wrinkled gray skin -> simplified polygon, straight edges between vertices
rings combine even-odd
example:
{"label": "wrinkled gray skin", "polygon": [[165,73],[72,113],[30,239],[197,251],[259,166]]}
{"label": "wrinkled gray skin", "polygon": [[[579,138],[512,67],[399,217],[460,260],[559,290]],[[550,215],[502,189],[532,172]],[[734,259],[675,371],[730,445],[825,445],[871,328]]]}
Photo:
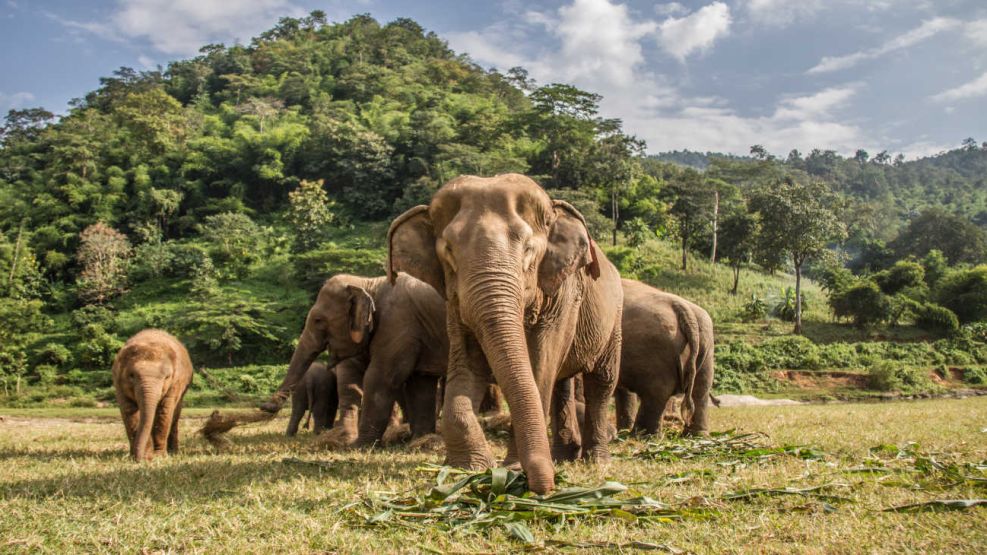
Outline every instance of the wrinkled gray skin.
{"label": "wrinkled gray skin", "polygon": [[150,329],[141,331],[129,339],[117,354],[112,365],[112,377],[117,400],[130,445],[130,456],[138,461],[150,460],[154,456],[177,452],[179,447],[178,424],[184,395],[192,380],[193,368],[188,352],[178,339],[161,330]]}
{"label": "wrinkled gray skin", "polygon": [[[556,380],[584,373],[587,406],[582,435],[586,459],[608,460],[606,404],[615,386],[620,353],[620,316],[622,296],[618,272],[591,240],[581,214],[565,202],[554,201],[531,179],[514,173],[489,178],[466,176],[449,181],[433,197],[430,205],[416,207],[395,219],[389,231],[389,277],[402,270],[433,286],[445,298],[450,349],[443,413],[442,432],[449,465],[478,469],[492,467],[495,462],[475,414],[484,396],[491,372],[507,400],[514,424],[505,464],[521,463],[532,491],[542,494],[554,488],[553,450],[565,450],[565,434],[556,434],[556,446],[550,448],[546,425]],[[564,415],[575,418],[574,401],[559,406]]]}
{"label": "wrinkled gray skin", "polygon": [[445,373],[448,351],[445,329],[445,307],[442,298],[429,286],[407,275],[398,275],[393,284],[383,277],[371,278],[341,274],[332,277],[322,287],[306,318],[305,326],[290,362],[287,374],[278,390],[262,410],[277,412],[306,370],[319,355],[328,349],[335,364],[339,402],[339,419],[332,431],[336,445],[370,445],[380,440],[390,420],[393,406],[403,392],[409,400],[405,411],[414,437],[435,432],[436,381]]}
{"label": "wrinkled gray skin", "polygon": [[[684,394],[681,410],[686,434],[704,435],[708,433],[707,413],[714,373],[714,338],[712,321],[704,309],[680,297],[632,280],[624,279],[623,344],[620,375],[616,395],[618,429],[632,428],[633,432],[651,434],[660,431],[661,416],[669,399],[675,394]],[[633,394],[641,399],[635,418]]]}
{"label": "wrinkled gray skin", "polygon": [[313,433],[318,434],[327,429],[332,428],[336,415],[339,403],[336,375],[334,369],[329,369],[323,362],[315,362],[309,368],[302,379],[294,388],[291,396],[292,404],[292,410],[285,435],[290,437],[296,435],[302,418],[308,413],[310,418],[314,423]]}

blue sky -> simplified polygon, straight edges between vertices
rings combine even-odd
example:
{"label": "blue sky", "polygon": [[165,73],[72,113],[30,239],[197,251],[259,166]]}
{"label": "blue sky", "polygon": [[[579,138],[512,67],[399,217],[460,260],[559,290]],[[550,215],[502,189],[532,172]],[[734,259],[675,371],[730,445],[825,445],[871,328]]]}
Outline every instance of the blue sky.
{"label": "blue sky", "polygon": [[365,12],[384,22],[400,17],[413,18],[485,67],[525,66],[539,83],[567,82],[604,95],[603,115],[623,118],[626,130],[646,140],[650,152],[683,148],[745,153],[751,144],[762,144],[780,156],[792,149],[831,148],[847,154],[858,148],[919,156],[954,147],[968,136],[987,141],[987,2],[981,0],[707,0],[658,3],[633,0],[496,1],[487,2],[383,0],[333,1],[297,0],[0,0],[0,110],[38,105],[63,113],[69,100],[97,87],[99,78],[124,65],[142,69],[193,55],[204,43],[246,41],[285,15],[299,16],[320,8],[336,21]]}

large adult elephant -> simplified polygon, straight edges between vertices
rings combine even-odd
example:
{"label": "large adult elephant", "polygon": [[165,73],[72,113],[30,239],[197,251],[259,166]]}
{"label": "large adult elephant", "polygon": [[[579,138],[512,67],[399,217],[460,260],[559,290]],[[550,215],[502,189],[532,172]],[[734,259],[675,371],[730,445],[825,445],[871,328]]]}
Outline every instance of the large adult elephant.
{"label": "large adult elephant", "polygon": [[[514,422],[505,465],[520,462],[531,490],[542,494],[554,488],[554,469],[546,426],[555,380],[580,373],[585,374],[586,414],[583,431],[585,458],[608,459],[607,403],[616,383],[620,355],[622,294],[618,272],[590,238],[582,215],[568,203],[552,200],[540,186],[523,175],[507,174],[489,178],[466,176],[453,179],[436,192],[430,204],[412,208],[392,222],[388,235],[389,252],[388,275],[394,280],[402,270],[433,286],[446,299],[449,357],[442,425],[448,464],[476,469],[492,467],[495,463],[475,415],[485,391],[491,371],[507,400]],[[562,409],[575,416],[574,402]],[[565,439],[562,434],[555,434],[557,442]]]}
{"label": "large adult elephant", "polygon": [[[714,340],[712,320],[704,309],[683,298],[636,281],[623,279],[624,301],[622,330],[623,344],[619,384],[616,392],[617,424],[619,429],[633,428],[636,432],[652,434],[659,430],[661,417],[668,401],[674,394],[684,394],[681,410],[686,434],[706,434],[708,430],[707,411],[714,374]],[[641,399],[635,419],[633,399],[635,395]]]}
{"label": "large adult elephant", "polygon": [[327,280],[310,310],[284,380],[272,399],[261,407],[264,411],[277,412],[314,360],[328,348],[337,378],[340,416],[332,431],[335,443],[342,445],[368,445],[380,440],[388,424],[394,403],[405,393],[408,401],[404,407],[414,437],[435,432],[436,381],[445,374],[448,352],[444,301],[431,286],[403,273],[390,280],[385,277],[371,278],[339,274]]}

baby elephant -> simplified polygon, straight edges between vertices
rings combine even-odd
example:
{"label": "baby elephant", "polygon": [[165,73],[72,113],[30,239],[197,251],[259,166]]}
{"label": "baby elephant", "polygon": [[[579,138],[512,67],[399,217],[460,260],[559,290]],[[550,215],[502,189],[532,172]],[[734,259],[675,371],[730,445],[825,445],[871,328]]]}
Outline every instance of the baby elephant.
{"label": "baby elephant", "polygon": [[286,433],[289,437],[297,435],[299,424],[306,412],[314,422],[314,435],[333,427],[339,402],[335,369],[329,369],[323,362],[314,362],[308,369],[303,377],[292,391],[292,410]]}
{"label": "baby elephant", "polygon": [[178,425],[183,397],[192,380],[193,367],[188,352],[181,342],[167,332],[148,328],[130,338],[116,355],[112,368],[112,376],[117,399],[130,444],[130,455],[137,461],[150,460],[153,455],[178,452]]}

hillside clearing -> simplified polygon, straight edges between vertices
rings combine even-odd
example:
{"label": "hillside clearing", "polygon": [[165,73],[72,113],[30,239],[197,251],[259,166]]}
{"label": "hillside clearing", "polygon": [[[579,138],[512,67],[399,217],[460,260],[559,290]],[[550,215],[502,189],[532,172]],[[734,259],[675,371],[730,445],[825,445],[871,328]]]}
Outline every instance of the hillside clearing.
{"label": "hillside clearing", "polygon": [[[233,431],[230,450],[217,454],[191,431],[199,427],[208,411],[194,408],[183,421],[183,454],[139,467],[126,460],[124,431],[112,409],[4,410],[0,430],[0,454],[6,470],[0,480],[0,536],[5,552],[113,551],[277,552],[294,551],[383,552],[387,551],[504,552],[522,547],[501,528],[447,533],[430,526],[370,526],[354,511],[369,497],[383,492],[423,496],[436,478],[418,467],[440,461],[440,455],[393,450],[335,453],[318,450],[307,433],[291,440],[282,436],[285,418]],[[711,516],[664,523],[604,518],[553,525],[540,520],[529,524],[537,542],[646,542],[694,552],[866,552],[924,551],[983,552],[987,547],[987,523],[983,508],[909,514],[881,512],[887,508],[938,499],[971,499],[987,497],[983,482],[969,481],[953,484],[922,477],[908,469],[891,472],[846,472],[869,459],[890,466],[902,463],[888,452],[930,454],[937,461],[983,474],[982,467],[962,465],[987,461],[987,397],[964,399],[848,405],[722,408],[712,412],[712,429],[768,433],[772,446],[809,445],[824,454],[821,461],[781,455],[761,462],[713,456],[661,462],[628,457],[647,446],[636,439],[613,444],[614,460],[608,465],[565,464],[561,468],[571,484],[595,486],[612,479],[631,487],[629,494],[644,495],[676,507],[707,508]],[[826,485],[840,502],[808,495],[766,495],[744,498],[753,488],[804,488]]]}

